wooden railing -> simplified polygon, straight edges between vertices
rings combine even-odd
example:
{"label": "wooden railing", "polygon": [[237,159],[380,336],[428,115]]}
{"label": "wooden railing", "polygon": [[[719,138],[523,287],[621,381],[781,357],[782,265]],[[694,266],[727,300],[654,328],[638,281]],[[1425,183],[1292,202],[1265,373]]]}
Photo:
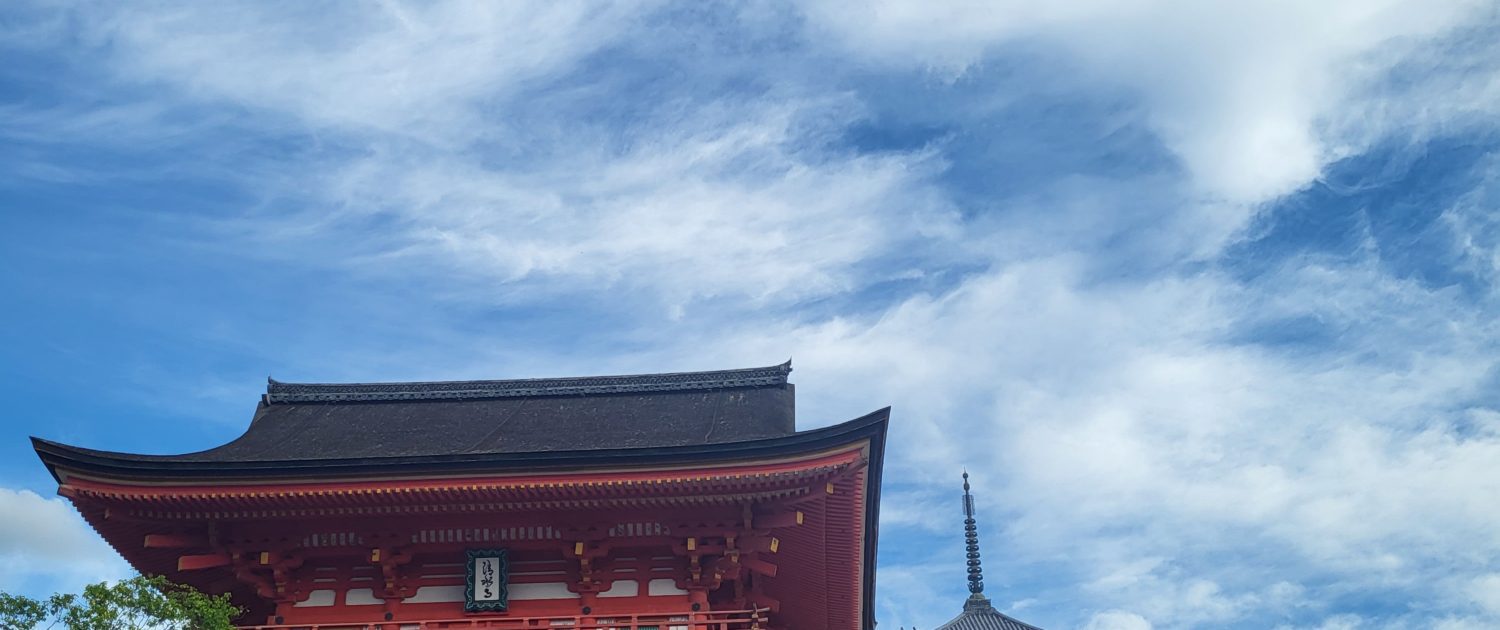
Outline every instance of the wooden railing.
{"label": "wooden railing", "polygon": [[455,629],[500,630],[562,629],[571,630],[751,630],[765,627],[766,610],[754,610],[635,614],[599,614],[587,616],[552,617],[493,617],[458,619],[342,623],[290,624],[241,626],[240,630],[438,630]]}

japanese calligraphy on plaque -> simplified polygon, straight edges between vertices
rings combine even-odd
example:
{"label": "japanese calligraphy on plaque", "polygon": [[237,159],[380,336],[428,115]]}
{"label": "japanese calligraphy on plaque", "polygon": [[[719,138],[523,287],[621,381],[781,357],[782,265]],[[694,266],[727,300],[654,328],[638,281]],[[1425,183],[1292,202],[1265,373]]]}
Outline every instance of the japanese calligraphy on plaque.
{"label": "japanese calligraphy on plaque", "polygon": [[496,611],[505,611],[508,607],[508,590],[507,586],[508,566],[507,551],[502,549],[467,550],[465,604],[465,610],[469,612]]}

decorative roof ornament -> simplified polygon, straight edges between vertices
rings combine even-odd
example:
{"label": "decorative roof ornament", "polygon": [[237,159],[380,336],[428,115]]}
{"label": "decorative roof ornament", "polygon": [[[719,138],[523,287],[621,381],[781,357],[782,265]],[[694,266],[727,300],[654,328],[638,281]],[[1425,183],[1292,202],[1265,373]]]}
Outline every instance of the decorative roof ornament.
{"label": "decorative roof ornament", "polygon": [[1012,618],[997,611],[987,597],[983,594],[984,586],[977,527],[976,512],[966,469],[963,474],[963,499],[965,544],[968,588],[971,594],[964,603],[963,612],[957,617],[936,629],[938,630],[1042,630],[1037,627]]}
{"label": "decorative roof ornament", "polygon": [[973,497],[970,492],[969,476],[966,469],[963,473],[963,483],[964,495],[963,499],[967,573],[968,587],[971,594],[982,595],[984,586],[974,506]]}

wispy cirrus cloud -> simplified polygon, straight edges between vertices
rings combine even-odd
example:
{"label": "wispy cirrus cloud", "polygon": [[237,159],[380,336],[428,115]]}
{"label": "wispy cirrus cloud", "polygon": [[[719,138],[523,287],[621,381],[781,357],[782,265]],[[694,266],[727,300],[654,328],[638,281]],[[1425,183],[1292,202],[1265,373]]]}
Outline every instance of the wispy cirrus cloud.
{"label": "wispy cirrus cloud", "polygon": [[491,133],[504,130],[503,121],[476,118],[481,101],[504,103],[532,82],[566,69],[589,54],[618,40],[652,3],[620,3],[606,7],[576,2],[487,5],[464,3],[411,4],[382,2],[340,7],[311,7],[299,3],[159,6],[150,10],[120,9],[86,22],[85,41],[119,50],[110,60],[116,70],[134,79],[163,83],[190,96],[286,115],[285,124],[399,135],[423,143],[464,143],[472,137],[451,135],[462,129]]}
{"label": "wispy cirrus cloud", "polygon": [[[302,158],[319,165],[313,174],[293,163],[282,169],[252,152],[247,169],[263,200],[227,229],[295,257],[311,248],[336,253],[361,265],[435,265],[449,272],[504,284],[604,286],[644,292],[676,313],[688,302],[732,296],[771,304],[849,292],[907,269],[888,269],[877,262],[891,252],[956,235],[957,216],[944,194],[928,182],[944,165],[930,150],[863,156],[831,145],[849,124],[865,115],[849,93],[813,93],[794,85],[761,94],[703,96],[690,85],[670,85],[630,119],[591,120],[611,76],[594,76],[584,67],[591,56],[632,56],[647,44],[630,38],[663,33],[672,25],[645,5],[596,10],[585,4],[491,7],[462,4],[411,6],[388,3],[344,15],[320,17],[341,23],[330,30],[266,5],[182,6],[160,11],[120,11],[85,22],[89,41],[116,51],[109,61],[120,80],[168,86],[174,99],[241,109],[245,117],[286,141],[316,143]],[[65,110],[24,126],[34,134],[61,118],[84,134],[100,125]],[[138,105],[90,113],[104,118],[144,108]],[[652,69],[635,65],[619,71],[646,80]]]}
{"label": "wispy cirrus cloud", "polygon": [[[563,281],[573,291],[602,287],[656,296],[669,308],[723,297],[773,304],[850,292],[902,270],[880,262],[898,247],[925,248],[956,235],[959,221],[947,199],[927,181],[942,165],[925,152],[864,156],[832,153],[806,146],[807,134],[821,133],[812,117],[841,115],[843,104],[793,102],[784,104],[718,105],[684,111],[667,122],[628,131],[630,147],[614,152],[584,143],[560,142],[549,160],[499,169],[484,166],[481,155],[456,156],[392,150],[349,161],[326,181],[324,201],[351,220],[327,226],[329,236],[365,222],[399,229],[374,233],[376,255],[395,261],[435,265],[461,276],[553,294],[569,291],[543,287]],[[268,222],[275,231],[327,222],[326,215],[315,211]],[[595,135],[585,126],[578,131],[586,138]]]}

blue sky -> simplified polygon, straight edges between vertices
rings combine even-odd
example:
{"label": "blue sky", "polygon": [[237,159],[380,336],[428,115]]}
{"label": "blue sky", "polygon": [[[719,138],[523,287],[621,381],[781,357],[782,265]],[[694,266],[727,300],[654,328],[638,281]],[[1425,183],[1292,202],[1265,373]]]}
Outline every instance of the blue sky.
{"label": "blue sky", "polygon": [[0,393],[6,400],[0,458],[0,588],[42,594],[125,570],[61,501],[25,436],[133,452],[182,452],[221,444],[245,427],[265,379],[334,381],[517,377],[710,369],[795,362],[801,426],[810,429],[894,405],[881,536],[879,618],[883,626],[933,628],[955,613],[964,594],[956,477],[964,466],[976,477],[990,597],[1005,611],[1047,628],[1468,629],[1500,626],[1500,214],[1500,15],[1490,3],[1388,0],[1214,3],[1131,0],[870,3],[277,3],[11,3],[0,13]]}

